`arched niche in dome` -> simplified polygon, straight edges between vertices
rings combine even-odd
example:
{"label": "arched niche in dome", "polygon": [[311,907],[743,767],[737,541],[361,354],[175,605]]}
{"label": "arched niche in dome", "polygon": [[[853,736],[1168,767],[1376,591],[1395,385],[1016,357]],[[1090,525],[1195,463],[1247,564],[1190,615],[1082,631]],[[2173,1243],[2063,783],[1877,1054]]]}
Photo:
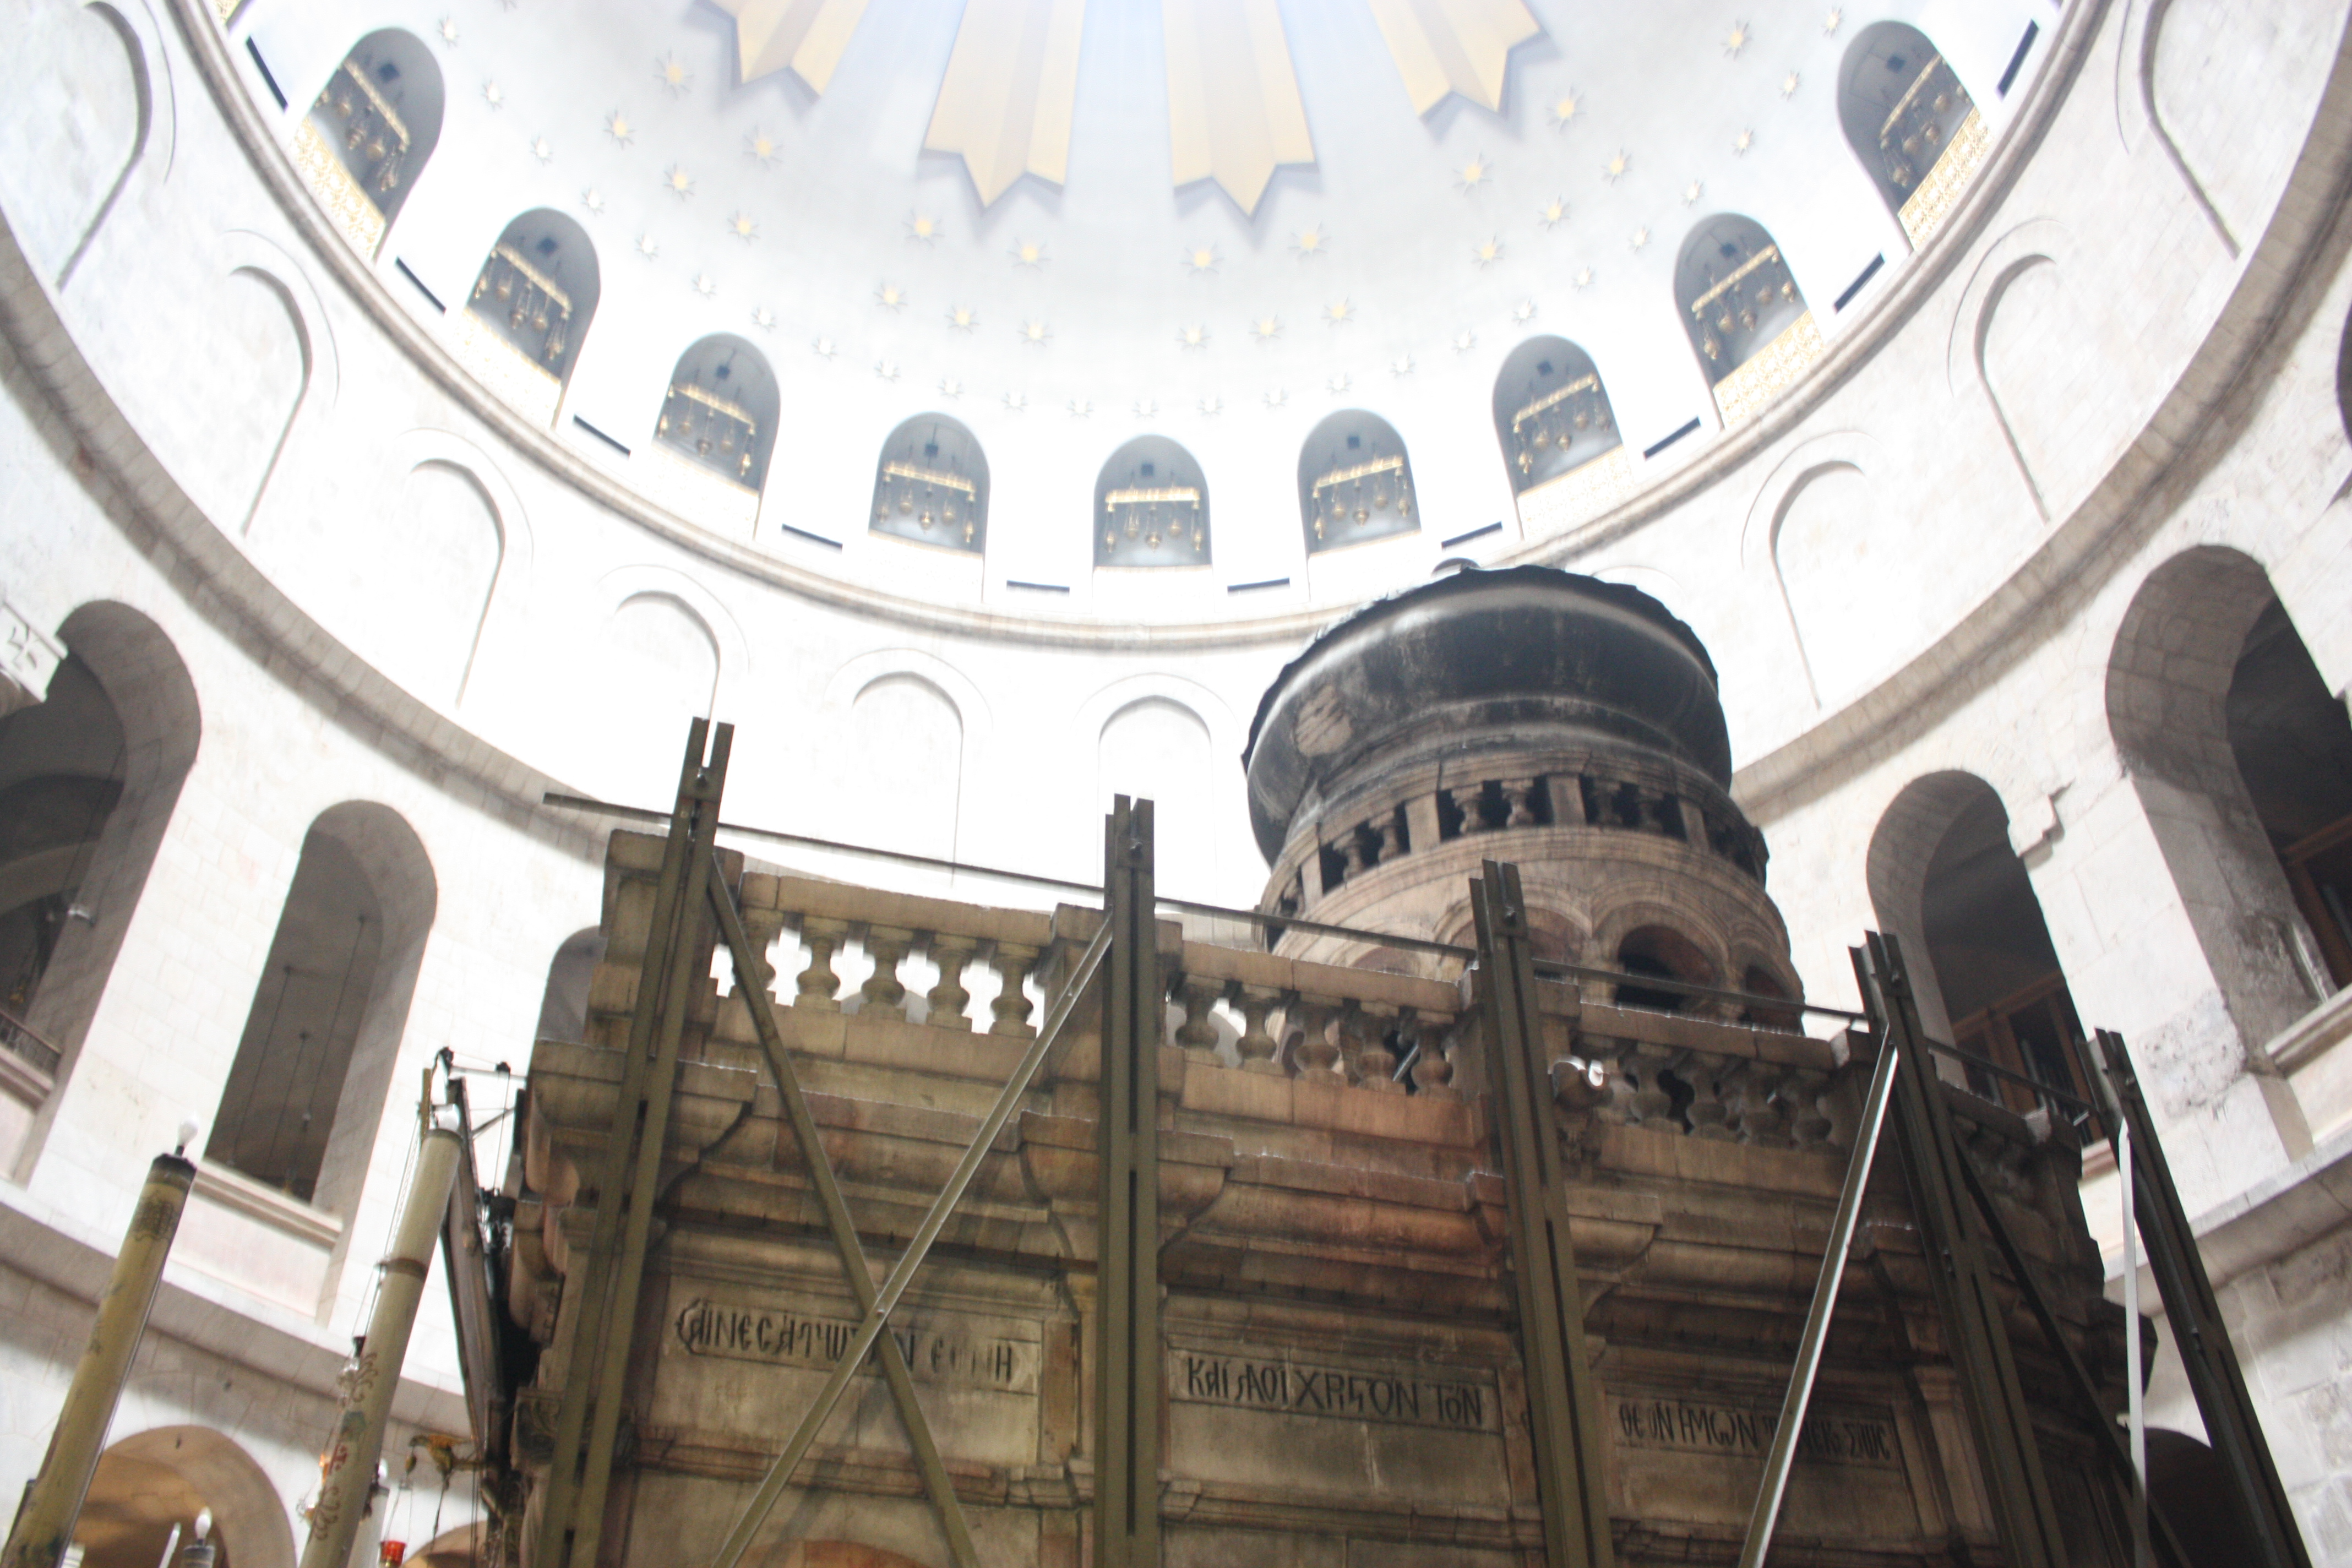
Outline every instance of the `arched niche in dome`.
{"label": "arched niche in dome", "polygon": [[679,491],[673,499],[688,514],[714,509],[736,514],[736,521],[750,521],[767,475],[781,407],[777,378],[761,353],[742,338],[722,333],[701,338],[680,357],[671,375],[655,429],[652,447],[658,489]]}
{"label": "arched niche in dome", "polygon": [[1311,432],[1301,448],[1297,485],[1307,549],[1309,554],[1419,531],[1420,516],[1405,447],[1393,427],[1379,416],[1362,410],[1343,410],[1326,418]]}
{"label": "arched niche in dome", "polygon": [[1780,395],[1824,351],[1805,300],[1777,243],[1761,225],[1743,216],[1726,214],[1703,219],[1686,238],[1676,265],[1674,293],[1682,321],[1727,425],[1755,414]]}
{"label": "arched niche in dome", "polygon": [[877,464],[870,523],[873,531],[921,543],[976,553],[985,551],[989,492],[988,467],[979,442],[963,425],[943,415],[926,414],[902,423],[887,440]]}
{"label": "arched niche in dome", "polygon": [[1182,446],[1161,436],[1143,436],[1123,444],[1102,467],[1094,492],[1094,563],[1098,567],[1159,567],[1207,565],[1211,560],[1209,491],[1201,466]]}
{"label": "arched niche in dome", "polygon": [[407,31],[387,27],[363,37],[339,65],[295,132],[295,158],[313,193],[356,249],[372,258],[433,153],[441,127],[446,90],[439,68],[423,42]]}
{"label": "arched niche in dome", "polygon": [[1561,521],[1577,521],[1619,496],[1631,483],[1632,472],[1607,391],[1591,357],[1578,344],[1549,334],[1527,341],[1506,358],[1492,394],[1494,423],[1515,493],[1521,497],[1522,525],[1534,526],[1538,517]]}
{"label": "arched niche in dome", "polygon": [[535,209],[510,221],[488,257],[456,326],[454,348],[467,369],[518,411],[541,423],[551,425],[600,296],[600,271],[593,247],[584,231],[570,217],[548,209]]}
{"label": "arched niche in dome", "polygon": [[1969,94],[1926,35],[1904,23],[1883,22],[1865,28],[1855,37],[1841,65],[1838,106],[1846,139],[1915,247],[1923,243],[1942,222],[1981,165],[1990,136]]}

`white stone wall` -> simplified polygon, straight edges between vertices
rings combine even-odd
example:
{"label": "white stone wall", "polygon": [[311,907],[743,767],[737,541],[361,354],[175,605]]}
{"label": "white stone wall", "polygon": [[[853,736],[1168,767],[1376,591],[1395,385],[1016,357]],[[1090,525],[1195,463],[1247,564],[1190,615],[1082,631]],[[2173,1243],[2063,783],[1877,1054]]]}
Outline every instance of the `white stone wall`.
{"label": "white stone wall", "polygon": [[[190,673],[203,736],[104,989],[19,1172],[26,1211],[89,1243],[120,1232],[144,1163],[184,1115],[209,1123],[308,825],[347,800],[397,812],[431,859],[437,907],[360,1195],[328,1260],[317,1317],[281,1329],[328,1356],[349,1337],[392,1217],[419,1069],[445,1045],[478,1062],[521,1057],[557,945],[597,915],[596,847],[571,820],[531,805],[550,783],[649,805],[667,794],[686,715],[708,708],[740,724],[730,819],[1081,879],[1094,874],[1104,797],[1164,778],[1182,857],[1161,861],[1170,893],[1245,904],[1260,883],[1235,763],[1259,692],[1316,626],[1362,595],[1416,581],[1435,557],[1433,538],[1303,566],[1292,504],[1296,431],[1201,438],[1234,578],[1293,574],[1286,597],[1113,607],[1081,588],[1049,618],[994,585],[1051,554],[1012,525],[1053,511],[1051,473],[1090,479],[1108,437],[1073,421],[976,420],[999,482],[1005,552],[931,567],[858,530],[875,447],[922,396],[786,392],[823,439],[773,470],[764,519],[804,518],[853,548],[705,535],[636,501],[593,447],[527,430],[456,373],[397,280],[355,263],[284,171],[250,155],[280,122],[202,5],[29,4],[24,35],[1,68],[14,101],[47,106],[0,123],[0,203],[12,241],[0,437],[0,597],[45,635],[80,605],[111,601],[152,621]],[[1974,773],[2000,794],[2082,1015],[2137,1044],[2192,1210],[2285,1171],[2352,1118],[2342,1073],[2272,1069],[2258,956],[2217,951],[2195,908],[2236,895],[2183,876],[2109,725],[2106,683],[2119,627],[2150,575],[2191,547],[2237,550],[2267,574],[2333,690],[2352,686],[2352,463],[2336,379],[2352,287],[2336,216],[2351,142],[2342,5],[2176,0],[2151,46],[2145,6],[2081,1],[2045,20],[2037,88],[2016,89],[1983,191],[1918,258],[1897,258],[1855,305],[1814,377],[1751,426],[1691,437],[1643,473],[1647,489],[1591,528],[1498,548],[1639,584],[1693,624],[1721,668],[1742,797],[1772,842],[1772,883],[1811,995],[1851,997],[1844,948],[1863,927],[1910,918],[1872,904],[1872,854],[1891,807],[1940,771]],[[1428,515],[1483,519],[1508,506],[1486,385],[1512,342],[1496,336],[1378,407],[1406,436]],[[2291,1440],[2315,1554],[2351,1561],[2352,1416],[2316,1399]],[[245,1435],[294,1498],[320,1390],[282,1383],[259,1409],[194,1401],[181,1415]],[[30,1470],[60,1352],[27,1333],[0,1366],[11,1415],[0,1496]],[[421,1391],[455,1387],[448,1328],[436,1305],[410,1366]],[[755,847],[758,853],[840,876],[909,878]],[[614,293],[593,331],[625,347],[631,309]],[[1812,219],[1761,215],[1797,255]],[[458,167],[468,121],[453,114],[437,157]],[[207,1283],[231,1318],[277,1310]],[[1622,411],[1641,405],[1635,376],[1610,373]],[[133,132],[139,73],[152,102],[143,144]],[[646,398],[668,363],[640,355]],[[163,1417],[133,1401],[117,1428]]]}

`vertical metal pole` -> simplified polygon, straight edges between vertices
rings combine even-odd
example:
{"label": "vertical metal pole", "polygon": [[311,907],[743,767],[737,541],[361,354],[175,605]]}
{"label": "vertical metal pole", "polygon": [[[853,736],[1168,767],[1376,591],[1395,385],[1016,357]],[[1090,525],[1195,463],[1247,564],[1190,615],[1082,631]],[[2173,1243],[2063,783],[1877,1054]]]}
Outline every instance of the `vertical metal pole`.
{"label": "vertical metal pole", "polygon": [[[2105,1071],[2094,1076],[2121,1173],[2129,1187],[2136,1227],[2164,1303],[2167,1319],[2212,1447],[2240,1503],[2248,1563],[2261,1568],[2310,1568],[2310,1557],[2273,1459],[2197,1247],[2194,1232],[2171,1176],[2128,1053],[2120,1037],[2102,1029],[2096,1037]],[[2129,1368],[2134,1389],[2138,1386],[2139,1368]]]}
{"label": "vertical metal pole", "polygon": [[300,1559],[300,1568],[345,1568],[371,1500],[390,1410],[432,1258],[447,1209],[461,1146],[452,1113],[440,1115],[424,1134],[412,1184],[395,1230],[392,1249],[381,1265],[383,1276],[375,1304],[331,1437],[320,1491]]}
{"label": "vertical metal pole", "polygon": [[1489,860],[1472,887],[1490,1078],[1496,1091],[1495,1118],[1500,1128],[1521,1342],[1544,1533],[1546,1568],[1612,1568],[1614,1561],[1606,1492],[1597,1382],[1591,1371],[1583,1331],[1583,1304],[1570,1240],[1531,952],[1517,868]]}
{"label": "vertical metal pole", "polygon": [[1102,1043],[1099,1124],[1101,1219],[1097,1272],[1097,1441],[1095,1563],[1100,1568],[1159,1568],[1160,1553],[1160,1468],[1163,1374],[1159,1273],[1158,1051],[1165,1016],[1157,951],[1152,802],[1118,796],[1106,825],[1106,918],[1111,931]]}
{"label": "vertical metal pole", "polygon": [[1872,1013],[1885,1020],[1890,1047],[1904,1058],[1894,1091],[1897,1134],[1930,1277],[1961,1386],[1979,1461],[2010,1568],[2064,1568],[2069,1560],[2010,1342],[2005,1310],[1983,1250],[1980,1227],[1963,1201],[1966,1187],[1943,1089],[1928,1053],[1899,945],[1894,937],[1868,933],[1863,977]]}
{"label": "vertical metal pole", "polygon": [[103,1448],[105,1437],[146,1323],[195,1173],[194,1164],[176,1152],[153,1159],[111,1274],[97,1302],[97,1320],[77,1366],[44,1460],[23,1501],[0,1559],[5,1568],[58,1568],[71,1547],[74,1526]]}
{"label": "vertical metal pole", "polygon": [[[1883,1024],[1876,1033],[1880,1051],[1869,1086],[1813,1299],[1802,1333],[1798,1358],[1768,1456],[1764,1479],[1751,1513],[1739,1568],[1762,1568],[1777,1521],[1826,1341],[1889,1101],[1898,1058],[1886,1047]],[[1862,956],[1857,950],[1853,956],[1859,971]]]}
{"label": "vertical metal pole", "polygon": [[597,1177],[595,1218],[588,1257],[576,1284],[582,1297],[552,1451],[537,1561],[550,1568],[595,1568],[661,1156],[675,1085],[685,1009],[696,984],[697,934],[707,918],[706,889],[731,743],[732,726],[693,720],[644,955],[608,1155]]}
{"label": "vertical metal pole", "polygon": [[[2148,1538],[2142,1331],[2138,1277],[2138,1245],[2132,1182],[2127,1178],[2119,1181],[2127,1387],[2127,1425],[2130,1465],[2132,1546],[2135,1568],[2147,1568],[2150,1561]],[[2128,1123],[2118,1126],[2115,1148],[2118,1172],[2128,1172],[2132,1156]]]}

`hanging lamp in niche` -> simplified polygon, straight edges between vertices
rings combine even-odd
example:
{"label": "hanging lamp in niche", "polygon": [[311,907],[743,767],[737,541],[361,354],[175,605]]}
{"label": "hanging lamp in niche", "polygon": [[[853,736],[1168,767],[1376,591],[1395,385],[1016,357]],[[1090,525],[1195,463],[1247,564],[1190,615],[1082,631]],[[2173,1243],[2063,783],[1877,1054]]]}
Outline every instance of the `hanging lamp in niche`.
{"label": "hanging lamp in niche", "polygon": [[1097,567],[1186,567],[1210,564],[1209,498],[1205,478],[1195,458],[1181,446],[1163,437],[1145,436],[1129,441],[1115,451],[1098,473],[1093,518],[1094,560]]}
{"label": "hanging lamp in niche", "polygon": [[988,469],[978,442],[962,424],[941,415],[924,415],[903,423],[886,442],[877,468],[869,521],[870,531],[935,547],[976,553],[985,550],[988,492]]}

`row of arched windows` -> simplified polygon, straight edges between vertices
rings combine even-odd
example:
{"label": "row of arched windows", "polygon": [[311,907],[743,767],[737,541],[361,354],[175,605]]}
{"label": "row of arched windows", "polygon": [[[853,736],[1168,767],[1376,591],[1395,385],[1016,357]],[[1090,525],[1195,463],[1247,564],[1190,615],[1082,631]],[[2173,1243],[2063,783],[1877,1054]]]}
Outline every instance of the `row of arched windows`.
{"label": "row of arched windows", "polygon": [[[432,55],[408,32],[390,28],[366,36],[341,63],[297,131],[297,155],[316,191],[354,243],[373,254],[432,152],[440,127],[443,86]],[[1842,66],[1838,109],[1849,142],[1915,245],[1939,223],[1982,159],[1987,136],[1969,94],[1923,33],[1885,22],[1858,34]],[[584,229],[565,215],[543,208],[516,217],[487,257],[453,331],[458,358],[517,409],[551,424],[598,300],[599,263]],[[1676,312],[1725,421],[1741,419],[1769,403],[1823,351],[1811,311],[1776,240],[1754,219],[1725,213],[1699,221],[1684,242],[1673,279]],[[1494,389],[1494,420],[1516,494],[1565,480],[1558,494],[1614,493],[1631,474],[1609,398],[1591,355],[1565,339],[1546,336],[1520,346],[1505,363]],[[697,342],[677,363],[652,437],[657,463],[686,465],[700,483],[715,479],[756,510],[781,413],[777,380],[764,358],[744,339],[723,333]],[[1300,455],[1298,500],[1309,553],[1414,531],[1421,526],[1408,458],[1396,432],[1376,416],[1350,410],[1319,425]],[[1195,566],[1211,561],[1208,486],[1197,462],[1174,441],[1149,435],[1123,446],[1105,466],[1094,494],[1093,554],[1097,566]],[[922,415],[894,432],[877,468],[871,531],[961,552],[983,550],[989,501],[986,463],[971,432],[945,416]]]}

